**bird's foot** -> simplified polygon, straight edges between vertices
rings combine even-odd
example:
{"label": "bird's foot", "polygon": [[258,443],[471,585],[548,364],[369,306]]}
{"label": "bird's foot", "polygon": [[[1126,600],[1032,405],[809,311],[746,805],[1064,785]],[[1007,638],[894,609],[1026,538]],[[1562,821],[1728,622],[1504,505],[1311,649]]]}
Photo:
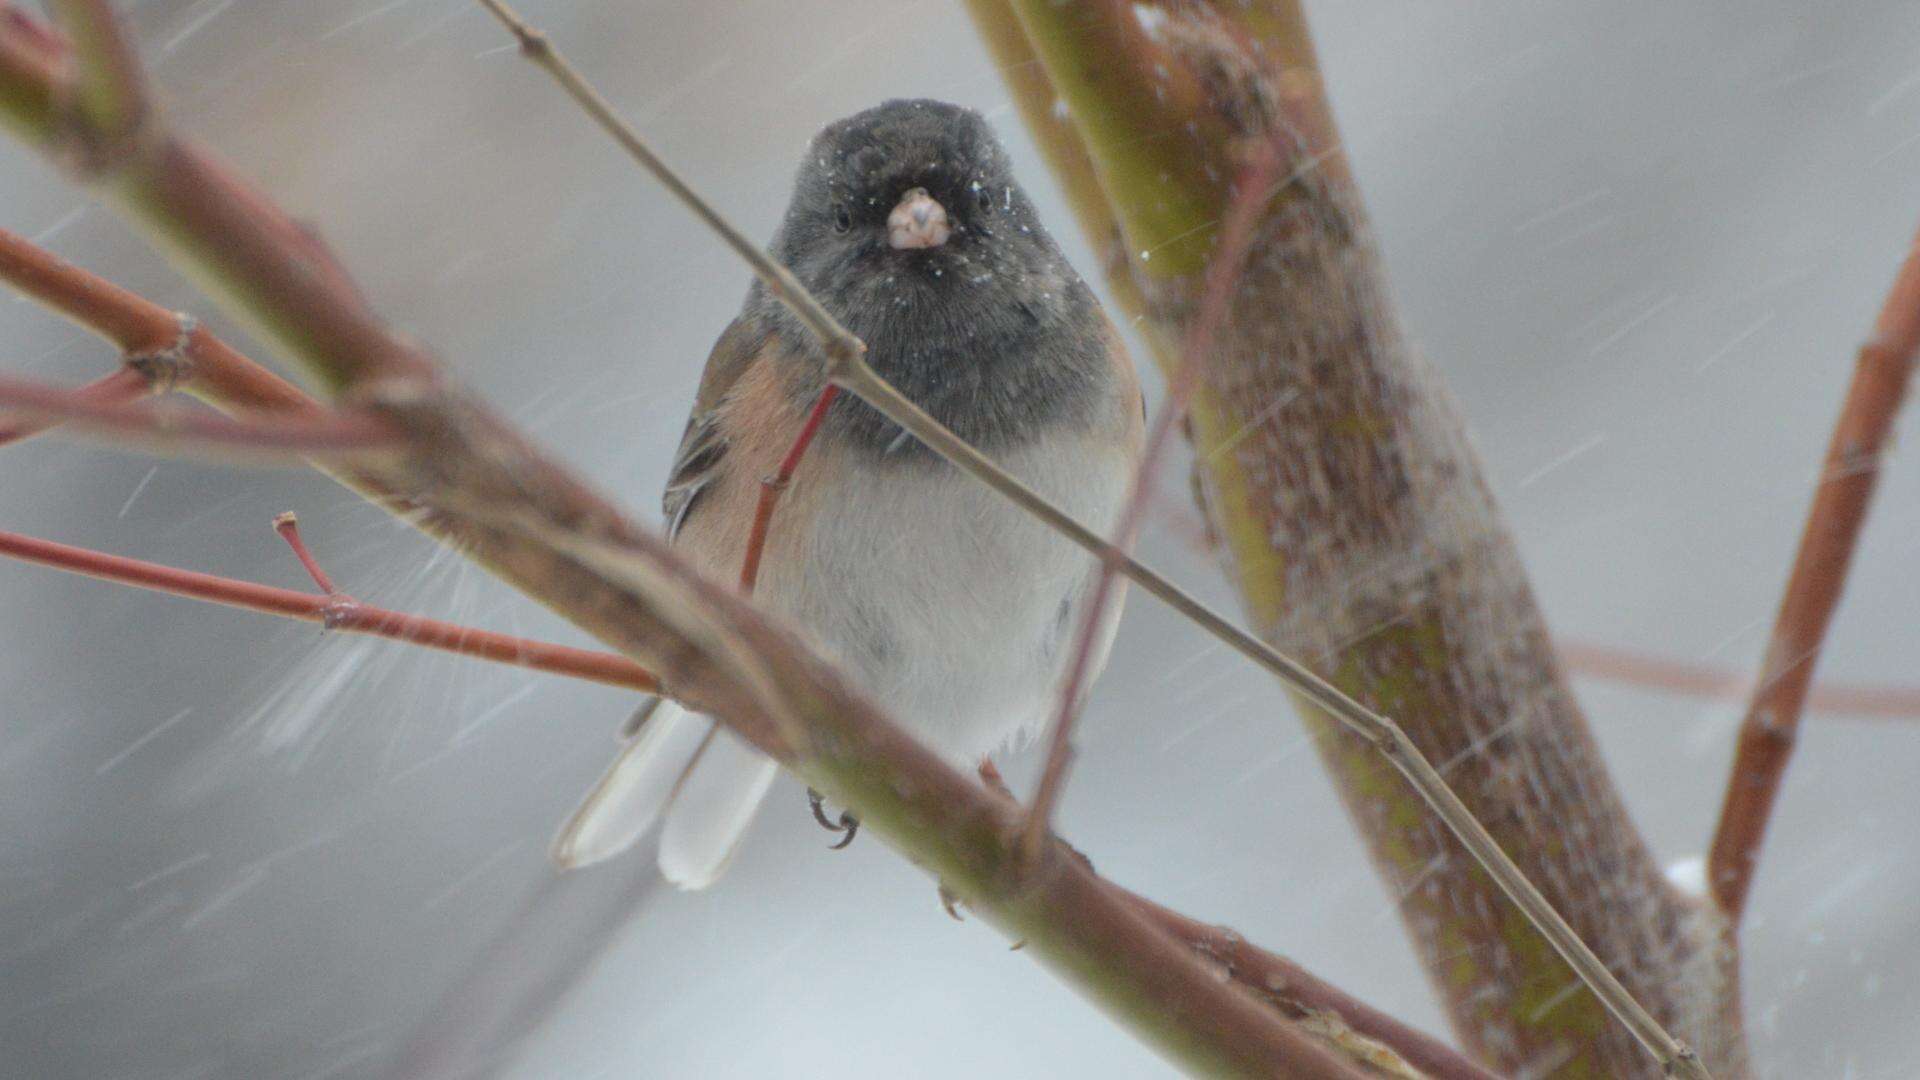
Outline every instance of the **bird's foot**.
{"label": "bird's foot", "polygon": [[842,838],[830,846],[830,850],[842,850],[852,843],[859,829],[859,820],[849,812],[843,810],[837,822],[829,819],[824,809],[824,796],[816,790],[808,788],[808,798],[811,811],[816,821],[825,829],[842,834]]}
{"label": "bird's foot", "polygon": [[949,916],[956,921],[965,921],[958,908],[962,901],[943,881],[938,884],[938,894],[941,905]]}

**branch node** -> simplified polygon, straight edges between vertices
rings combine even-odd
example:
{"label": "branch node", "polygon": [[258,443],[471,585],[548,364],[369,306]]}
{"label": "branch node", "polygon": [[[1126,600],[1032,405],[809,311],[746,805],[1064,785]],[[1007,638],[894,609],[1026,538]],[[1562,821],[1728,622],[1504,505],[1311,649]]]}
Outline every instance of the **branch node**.
{"label": "branch node", "polygon": [[329,595],[325,606],[321,611],[321,625],[324,631],[335,631],[347,624],[356,615],[360,608],[359,602],[347,594],[336,592]]}
{"label": "branch node", "polygon": [[1702,1075],[1702,1066],[1696,1053],[1690,1046],[1683,1043],[1678,1045],[1676,1051],[1663,1064],[1663,1072],[1670,1077],[1689,1077]]}
{"label": "branch node", "polygon": [[828,383],[851,390],[868,383],[867,377],[871,373],[864,360],[866,344],[856,337],[835,335],[828,338],[824,345],[825,359],[825,375]]}
{"label": "branch node", "polygon": [[537,62],[545,60],[551,52],[551,47],[545,32],[521,24],[515,27],[514,32],[519,44],[519,48],[522,55]]}
{"label": "branch node", "polygon": [[131,351],[124,355],[123,362],[147,379],[155,394],[169,393],[193,374],[192,348],[194,336],[199,327],[199,322],[192,314],[175,311],[174,316],[178,330],[174,341],[162,348],[135,352]]}

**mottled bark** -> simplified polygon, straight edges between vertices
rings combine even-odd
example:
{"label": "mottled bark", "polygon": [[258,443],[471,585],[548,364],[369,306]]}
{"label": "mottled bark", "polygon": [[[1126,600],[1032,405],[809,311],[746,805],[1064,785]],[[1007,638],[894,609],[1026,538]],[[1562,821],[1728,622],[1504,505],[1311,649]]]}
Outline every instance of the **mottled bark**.
{"label": "mottled bark", "polygon": [[[1309,192],[1275,216],[1274,242],[1250,273],[1243,315],[1219,356],[1194,428],[1204,491],[1250,617],[1273,644],[1311,661],[1343,690],[1399,721],[1480,819],[1629,989],[1723,1076],[1745,1071],[1725,922],[1714,910],[1668,886],[1620,800],[1555,656],[1512,538],[1490,494],[1451,395],[1431,365],[1409,348],[1387,303],[1379,263],[1356,199],[1322,184],[1307,184]],[[1400,905],[1412,937],[1464,1042],[1496,1067],[1531,1074],[1619,1076],[1649,1072],[1649,1061],[1401,782],[1390,765],[1357,739],[1309,711],[1321,752]],[[1178,327],[1188,306],[1178,283],[1153,284],[1149,293],[1155,320]]]}
{"label": "mottled bark", "polygon": [[[1277,192],[1191,414],[1199,490],[1248,613],[1262,635],[1377,711],[1396,718],[1508,852],[1636,997],[1723,1078],[1748,1072],[1728,926],[1713,908],[1670,887],[1625,811],[1557,661],[1510,533],[1494,502],[1450,392],[1398,327],[1359,194],[1346,168],[1297,3],[1166,4],[1147,21],[1128,3],[975,2],[975,11],[1090,232],[1110,247],[1115,293],[1139,313],[1164,368],[1198,308],[1198,259],[1162,257],[1169,245],[1209,244],[1223,197],[1182,218],[1163,190],[1181,179],[1160,166],[1172,145],[1207,177],[1227,176],[1249,139],[1279,128],[1293,147],[1292,179]],[[1494,1068],[1525,1075],[1634,1076],[1660,1071],[1371,747],[1303,704],[1324,759],[1402,911],[1415,946],[1464,1044]],[[1056,94],[1069,106],[1078,133],[1053,117]],[[1047,79],[1017,64],[1038,55]],[[1017,13],[1025,40],[1005,30]]]}

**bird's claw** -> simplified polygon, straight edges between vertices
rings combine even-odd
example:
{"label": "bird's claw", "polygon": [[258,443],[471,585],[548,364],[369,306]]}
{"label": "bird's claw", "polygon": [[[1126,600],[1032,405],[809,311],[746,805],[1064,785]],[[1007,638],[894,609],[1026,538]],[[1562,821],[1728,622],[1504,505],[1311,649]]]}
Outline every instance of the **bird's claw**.
{"label": "bird's claw", "polygon": [[956,921],[965,922],[964,918],[958,910],[958,906],[961,902],[960,898],[946,886],[944,882],[940,882],[938,888],[938,893],[941,904],[948,915]]}
{"label": "bird's claw", "polygon": [[808,788],[808,798],[811,811],[816,821],[827,830],[843,834],[841,839],[830,846],[830,850],[842,850],[852,843],[859,829],[859,820],[849,812],[842,811],[837,822],[828,818],[824,808],[824,796],[816,790]]}

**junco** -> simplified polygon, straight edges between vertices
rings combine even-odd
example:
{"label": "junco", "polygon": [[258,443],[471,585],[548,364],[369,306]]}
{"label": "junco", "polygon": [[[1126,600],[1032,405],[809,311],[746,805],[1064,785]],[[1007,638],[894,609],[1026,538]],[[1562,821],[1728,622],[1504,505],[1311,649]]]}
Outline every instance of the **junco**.
{"label": "junco", "polygon": [[[917,404],[1094,530],[1112,529],[1140,450],[1144,414],[1137,379],[1112,324],[1039,222],[990,127],[973,111],[934,100],[894,100],[830,125],[812,140],[771,251],[869,348],[868,362]],[[1096,562],[939,458],[866,404],[845,394],[835,402],[778,506],[764,552],[755,595],[845,668],[928,746],[963,768],[1037,731],[1052,713]],[[709,573],[737,579],[762,480],[776,470],[824,383],[824,354],[805,328],[758,282],[710,355],[663,499],[672,541]],[[708,886],[722,873],[774,778],[776,765],[710,719],[660,701],[555,840],[553,856],[565,868],[597,862],[625,849],[664,815],[657,860],[665,876],[684,889]],[[1110,620],[1099,637],[1093,672],[1102,667],[1114,633]]]}

